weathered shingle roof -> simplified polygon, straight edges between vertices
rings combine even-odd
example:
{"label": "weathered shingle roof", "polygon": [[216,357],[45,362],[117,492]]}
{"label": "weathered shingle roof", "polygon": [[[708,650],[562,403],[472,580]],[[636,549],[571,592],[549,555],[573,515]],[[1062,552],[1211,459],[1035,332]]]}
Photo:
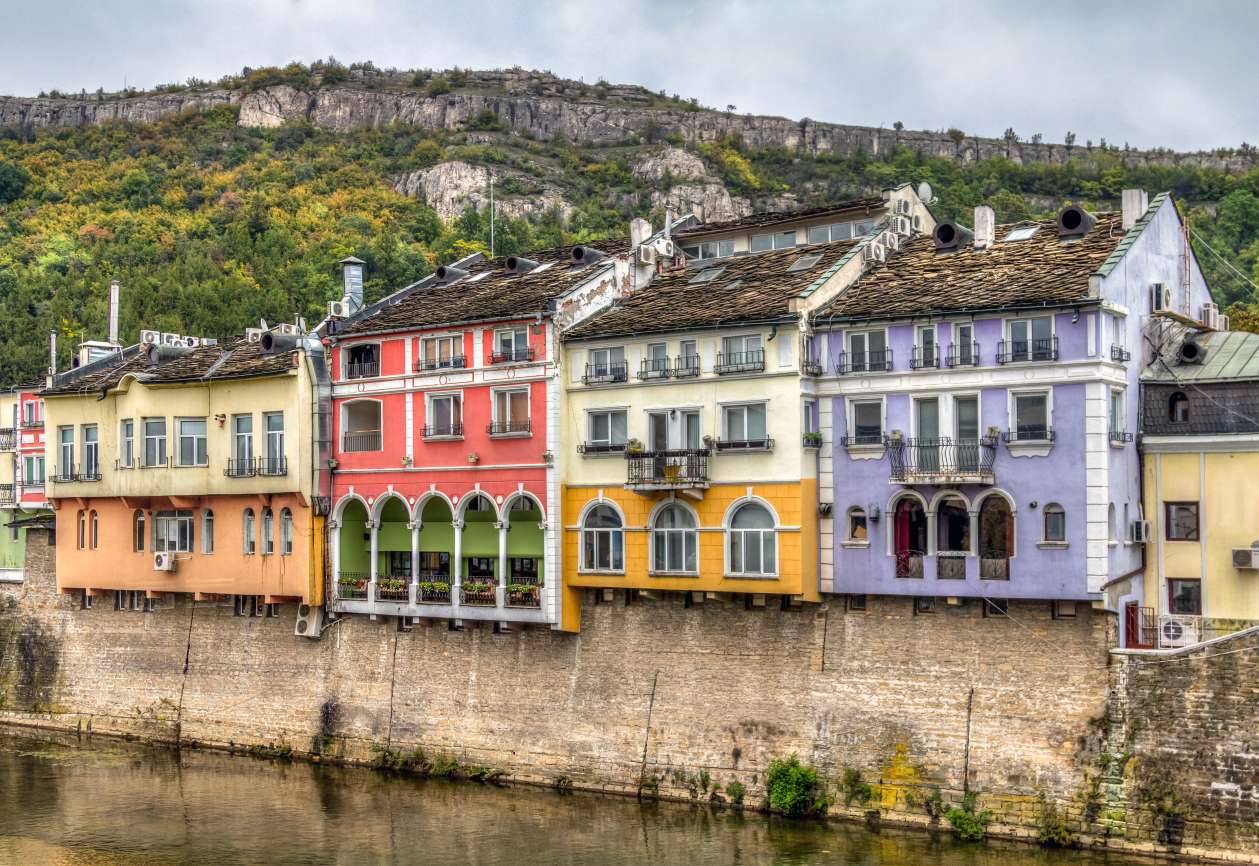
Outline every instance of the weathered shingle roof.
{"label": "weathered shingle roof", "polygon": [[52,386],[41,391],[42,395],[51,396],[97,392],[117,386],[124,376],[131,374],[148,384],[159,384],[265,376],[281,374],[293,368],[299,350],[279,351],[269,355],[263,352],[260,343],[241,338],[223,344],[199,346],[161,363],[150,365],[140,346],[129,347],[120,354],[59,375]]}
{"label": "weathered shingle roof", "polygon": [[[838,320],[894,317],[1006,307],[1064,304],[1089,299],[1089,278],[1098,272],[1125,237],[1119,212],[1100,212],[1092,229],[1080,239],[1059,239],[1054,218],[996,226],[996,243],[981,251],[968,244],[954,252],[936,252],[932,238],[924,235],[909,239],[884,262],[872,266],[869,271],[819,311],[817,318]],[[1001,241],[1013,228],[1039,226],[1028,240],[1005,242]]]}
{"label": "weathered shingle roof", "polygon": [[1148,382],[1187,382],[1198,383],[1247,380],[1259,380],[1259,334],[1244,332],[1209,332],[1196,335],[1193,339],[1207,350],[1203,363],[1184,363],[1175,358],[1165,362],[1157,360],[1143,371],[1141,379]]}
{"label": "weathered shingle roof", "polygon": [[[607,310],[570,329],[567,338],[587,339],[631,333],[657,332],[792,318],[791,300],[808,294],[856,245],[857,241],[847,240],[716,260],[666,272],[656,278],[647,286],[622,299]],[[816,256],[820,257],[812,266],[793,272],[787,270],[798,258]],[[710,282],[691,282],[702,272],[717,268],[723,270]]]}
{"label": "weathered shingle roof", "polygon": [[[497,320],[546,312],[548,303],[611,266],[609,258],[584,266],[570,267],[572,246],[523,252],[520,257],[551,265],[543,271],[514,274],[505,270],[505,257],[483,258],[460,268],[469,272],[467,277],[443,284],[430,277],[355,317],[337,322],[332,332],[339,335],[375,333],[437,326],[450,323]],[[613,238],[584,244],[607,255],[628,253],[630,245],[628,238]]]}
{"label": "weathered shingle roof", "polygon": [[757,228],[771,226],[777,224],[824,216],[831,213],[840,214],[861,211],[871,214],[882,211],[885,202],[881,196],[876,196],[842,202],[826,206],[792,211],[771,211],[753,214],[742,218],[717,222],[704,223],[693,229],[677,233],[676,237],[681,240],[693,237],[698,237],[716,232],[726,232],[743,228]]}

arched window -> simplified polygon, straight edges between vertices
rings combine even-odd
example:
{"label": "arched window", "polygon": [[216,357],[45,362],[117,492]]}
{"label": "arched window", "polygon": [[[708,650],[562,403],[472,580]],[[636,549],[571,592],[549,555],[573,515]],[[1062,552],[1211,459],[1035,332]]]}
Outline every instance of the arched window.
{"label": "arched window", "polygon": [[846,523],[847,529],[846,538],[850,541],[863,542],[868,541],[868,520],[866,510],[860,507],[853,507],[848,510]]}
{"label": "arched window", "polygon": [[1010,505],[1002,496],[994,494],[986,497],[980,507],[979,524],[980,571],[982,579],[1009,580],[1009,558],[1013,555],[1014,543],[1014,519]]}
{"label": "arched window", "polygon": [[208,508],[202,511],[202,529],[201,533],[202,541],[202,554],[212,554],[214,551],[214,512]]}
{"label": "arched window", "polygon": [[86,512],[80,509],[77,513],[77,549],[85,549],[86,545]]}
{"label": "arched window", "polygon": [[651,532],[652,552],[652,570],[658,572],[697,573],[697,541],[696,522],[693,514],[680,505],[674,503],[661,508],[656,517]]}
{"label": "arched window", "polygon": [[[1061,505],[1054,503],[1050,503],[1043,508],[1044,530],[1044,541],[1051,543],[1066,543],[1066,522],[1065,511]],[[1114,518],[1115,510],[1112,503],[1109,509],[1111,539],[1114,539]]]}
{"label": "arched window", "polygon": [[243,544],[242,549],[244,554],[249,555],[256,553],[255,515],[252,508],[246,508],[242,515],[242,538]]}
{"label": "arched window", "polygon": [[99,542],[99,521],[98,512],[93,509],[90,513],[90,547],[97,550]]}
{"label": "arched window", "polygon": [[733,574],[756,575],[776,574],[776,538],[773,517],[765,507],[757,503],[749,502],[739,507],[731,518],[729,531],[729,571]]}
{"label": "arched window", "polygon": [[936,507],[937,539],[937,551],[969,553],[971,549],[970,526],[970,514],[964,500],[957,497],[950,497],[941,501]]}
{"label": "arched window", "polygon": [[1178,423],[1183,423],[1189,421],[1189,404],[1188,399],[1184,392],[1176,391],[1170,397],[1168,403],[1168,417],[1171,422]]}
{"label": "arched window", "polygon": [[133,515],[133,549],[138,552],[143,552],[145,547],[145,538],[146,532],[145,527],[146,519],[143,510],[136,510]]}
{"label": "arched window", "polygon": [[286,507],[281,510],[280,521],[281,555],[291,555],[293,550],[293,524],[292,513],[290,509]]}
{"label": "arched window", "polygon": [[597,570],[622,572],[624,568],[624,533],[622,521],[616,510],[606,504],[599,504],[590,510],[583,521],[582,534],[582,568],[586,570]]}
{"label": "arched window", "polygon": [[1110,503],[1108,507],[1108,541],[1113,544],[1117,542],[1116,509],[1114,503]]}
{"label": "arched window", "polygon": [[274,554],[274,517],[271,508],[267,507],[262,510],[262,553],[266,555]]}

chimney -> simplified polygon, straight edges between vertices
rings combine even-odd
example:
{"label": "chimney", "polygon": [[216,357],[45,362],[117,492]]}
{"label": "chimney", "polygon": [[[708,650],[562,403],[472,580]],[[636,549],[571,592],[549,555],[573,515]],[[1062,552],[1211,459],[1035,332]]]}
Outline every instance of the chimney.
{"label": "chimney", "polygon": [[1125,231],[1132,228],[1135,224],[1145,213],[1148,208],[1148,193],[1141,189],[1124,189],[1122,193],[1122,227]]}
{"label": "chimney", "polygon": [[671,234],[672,224],[674,220],[673,208],[666,208],[665,217],[665,222],[663,232],[664,238],[671,238]]}
{"label": "chimney", "polygon": [[646,220],[641,218],[636,218],[630,222],[631,249],[635,249],[643,244],[652,233],[651,223]]}
{"label": "chimney", "polygon": [[47,375],[47,386],[51,387],[54,378],[56,374],[56,365],[57,336],[55,331],[50,331],[50,362]]}
{"label": "chimney", "polygon": [[342,267],[343,285],[343,301],[348,305],[351,316],[363,308],[363,260],[351,256],[339,261]]}
{"label": "chimney", "polygon": [[995,242],[995,214],[992,208],[986,205],[979,205],[974,210],[974,248],[979,249],[986,249]]}
{"label": "chimney", "polygon": [[110,282],[109,309],[109,323],[108,340],[111,345],[118,345],[119,294],[120,288],[117,279]]}

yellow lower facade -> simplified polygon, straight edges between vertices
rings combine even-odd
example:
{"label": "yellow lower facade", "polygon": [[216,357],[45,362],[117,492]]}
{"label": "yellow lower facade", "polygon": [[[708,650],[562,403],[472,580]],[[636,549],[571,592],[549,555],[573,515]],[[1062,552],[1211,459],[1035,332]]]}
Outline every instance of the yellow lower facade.
{"label": "yellow lower facade", "polygon": [[[589,588],[735,593],[793,596],[805,601],[818,601],[817,481],[811,478],[796,482],[713,484],[699,500],[679,493],[642,493],[615,487],[569,485],[563,488],[563,574],[565,601],[562,628],[571,632],[580,630],[580,591]],[[753,500],[769,508],[775,519],[776,573],[768,576],[745,577],[728,572],[728,521],[739,504]],[[690,509],[696,516],[697,567],[694,574],[656,574],[651,569],[651,520],[658,505],[673,499]],[[582,567],[582,518],[592,506],[601,502],[609,503],[623,518],[623,570],[590,571]]]}
{"label": "yellow lower facade", "polygon": [[[1235,568],[1232,557],[1234,548],[1250,548],[1259,536],[1259,451],[1184,450],[1183,445],[1168,454],[1147,448],[1144,464],[1145,486],[1144,516],[1151,522],[1153,540],[1147,548],[1144,594],[1145,604],[1160,614],[1169,613],[1169,580],[1201,580],[1201,613],[1210,630],[1208,636],[1233,631],[1259,621],[1259,569]],[[1197,540],[1171,540],[1167,525],[1167,503],[1197,503],[1198,512]]]}

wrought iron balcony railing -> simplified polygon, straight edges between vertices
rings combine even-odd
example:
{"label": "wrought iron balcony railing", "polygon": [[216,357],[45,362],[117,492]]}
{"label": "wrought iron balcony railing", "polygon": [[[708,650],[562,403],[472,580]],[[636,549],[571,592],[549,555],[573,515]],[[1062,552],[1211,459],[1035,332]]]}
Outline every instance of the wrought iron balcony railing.
{"label": "wrought iron balcony railing", "polygon": [[628,476],[626,485],[633,487],[664,489],[699,487],[707,487],[709,478],[708,467],[709,449],[678,449],[647,452],[627,453]]}
{"label": "wrought iron balcony railing", "polygon": [[836,371],[841,374],[858,373],[885,372],[891,371],[893,363],[893,351],[889,349],[856,353],[850,352],[841,352]]}
{"label": "wrought iron balcony railing", "polygon": [[587,363],[582,380],[584,384],[606,384],[626,382],[628,378],[628,364],[622,361],[602,364]]}
{"label": "wrought iron balcony railing", "polygon": [[487,424],[487,431],[492,436],[522,435],[531,433],[532,429],[531,423],[531,419],[519,420],[495,421]]}
{"label": "wrought iron balcony railing", "polygon": [[995,440],[989,438],[956,440],[949,437],[931,439],[888,439],[886,444],[890,460],[890,481],[909,484],[918,483],[942,484],[955,483],[975,483],[992,484],[994,479]]}
{"label": "wrought iron balcony railing", "polygon": [[914,370],[925,369],[939,369],[941,360],[939,346],[917,346],[913,347],[911,354],[910,368]]}
{"label": "wrought iron balcony railing", "polygon": [[520,363],[531,361],[535,359],[535,353],[532,347],[524,346],[507,349],[501,348],[490,355],[490,364]]}
{"label": "wrought iron balcony railing", "polygon": [[6,484],[0,484],[0,506],[12,506],[16,500],[17,485],[11,483]]}
{"label": "wrought iron balcony railing", "polygon": [[1125,363],[1131,360],[1131,354],[1129,350],[1117,345],[1110,346],[1110,356],[1112,361]]}
{"label": "wrought iron balcony railing", "polygon": [[255,458],[229,458],[225,470],[225,476],[234,478],[241,477],[254,477],[257,473],[257,462]]}
{"label": "wrought iron balcony railing", "polygon": [[701,370],[699,355],[684,355],[676,357],[673,376],[676,378],[690,378],[699,377]]}
{"label": "wrought iron balcony railing", "polygon": [[464,435],[464,431],[462,422],[451,421],[446,423],[426,425],[423,428],[422,435],[424,439],[460,438]]}
{"label": "wrought iron balcony railing", "polygon": [[1041,443],[1054,442],[1056,437],[1054,429],[1050,427],[1028,426],[1020,426],[1015,429],[1004,431],[1001,435],[1003,440],[1007,443]]}
{"label": "wrought iron balcony railing", "polygon": [[44,426],[44,420],[41,418],[37,419],[23,419],[21,426],[24,429],[28,429],[32,430],[37,429],[42,429]]}
{"label": "wrought iron balcony railing", "polygon": [[1055,361],[1059,360],[1058,337],[1053,337],[1030,340],[1002,340],[998,343],[997,358],[997,364],[1036,361]]}
{"label": "wrought iron balcony railing", "polygon": [[283,476],[287,474],[287,460],[283,457],[264,457],[257,460],[258,475],[267,476]]}
{"label": "wrought iron balcony railing", "polygon": [[1109,430],[1109,441],[1114,444],[1123,444],[1132,442],[1134,438],[1131,432],[1119,430]]}
{"label": "wrought iron balcony railing", "polygon": [[94,462],[78,467],[73,480],[80,482],[98,482],[102,480],[102,476],[98,462]]}
{"label": "wrought iron balcony railing", "polygon": [[864,434],[848,435],[841,438],[840,443],[844,448],[868,446],[882,446],[886,445],[886,438],[881,432],[874,434]]}
{"label": "wrought iron balcony railing", "polygon": [[714,372],[720,375],[727,375],[740,373],[761,372],[765,370],[765,354],[763,349],[742,352],[718,353],[714,368]]}
{"label": "wrought iron balcony railing", "polygon": [[350,362],[346,368],[346,377],[349,379],[357,379],[375,377],[379,376],[379,361],[364,361],[362,362]]}
{"label": "wrought iron balcony railing", "polygon": [[578,452],[584,454],[608,454],[625,452],[627,447],[626,443],[614,443],[602,442],[598,443],[588,442],[578,444]]}
{"label": "wrought iron balcony railing", "polygon": [[767,436],[756,439],[718,439],[713,443],[716,451],[721,452],[744,451],[759,451],[772,450],[775,441]]}
{"label": "wrought iron balcony railing", "polygon": [[71,483],[77,480],[74,465],[63,467],[53,467],[51,474],[47,476],[49,481],[53,483]]}
{"label": "wrought iron balcony railing", "polygon": [[980,362],[980,345],[976,340],[970,343],[952,344],[949,349],[945,359],[945,367],[952,368],[963,366],[978,366]]}
{"label": "wrought iron balcony railing", "polygon": [[16,449],[17,439],[16,432],[14,428],[0,428],[0,451],[7,451]]}
{"label": "wrought iron balcony railing", "polygon": [[415,367],[416,372],[426,372],[450,369],[464,369],[466,365],[466,361],[464,356],[455,356],[457,357],[439,358],[422,358],[417,361]]}
{"label": "wrought iron balcony railing", "polygon": [[668,357],[644,359],[641,363],[638,379],[643,380],[662,379],[670,377],[673,373],[673,367]]}

